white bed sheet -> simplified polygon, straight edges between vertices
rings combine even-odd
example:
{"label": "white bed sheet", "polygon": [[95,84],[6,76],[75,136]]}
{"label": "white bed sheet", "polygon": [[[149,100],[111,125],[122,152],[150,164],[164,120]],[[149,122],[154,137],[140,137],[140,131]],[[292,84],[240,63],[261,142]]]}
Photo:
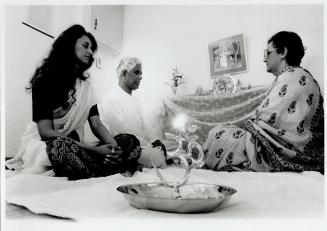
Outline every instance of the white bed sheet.
{"label": "white bed sheet", "polygon": [[[153,169],[144,169],[143,172],[138,172],[132,177],[125,177],[119,174],[106,177],[74,181],[68,181],[64,178],[51,177],[32,175],[8,175],[6,181],[6,202],[24,206],[34,213],[39,214],[47,214],[77,220],[105,218],[124,218],[128,217],[137,218],[242,218],[320,218],[324,217],[324,177],[320,173],[314,172],[293,173],[289,172],[275,173],[229,172],[216,172],[209,170],[192,170],[189,182],[211,183],[233,187],[237,190],[225,208],[214,213],[200,214],[176,214],[145,210],[140,210],[130,206],[120,193],[116,190],[118,186],[131,183],[158,182],[159,180]],[[171,181],[178,181],[184,176],[184,169],[170,167],[161,171],[164,176]],[[7,216],[7,219],[14,219],[14,217]]]}

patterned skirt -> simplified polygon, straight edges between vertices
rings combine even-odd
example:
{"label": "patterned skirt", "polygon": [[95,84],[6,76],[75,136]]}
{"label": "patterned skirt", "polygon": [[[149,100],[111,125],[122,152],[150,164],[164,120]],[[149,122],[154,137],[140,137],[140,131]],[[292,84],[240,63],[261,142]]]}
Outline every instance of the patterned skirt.
{"label": "patterned skirt", "polygon": [[123,150],[122,156],[125,161],[118,166],[104,161],[104,156],[99,155],[94,153],[90,153],[77,145],[71,138],[53,137],[46,141],[48,156],[53,168],[55,175],[59,177],[68,177],[69,180],[73,180],[84,179],[94,177],[102,177],[119,173],[129,172],[131,175],[136,171],[141,169],[137,161],[141,154],[141,149],[139,140],[134,135],[128,134],[120,134],[114,137],[118,144]]}

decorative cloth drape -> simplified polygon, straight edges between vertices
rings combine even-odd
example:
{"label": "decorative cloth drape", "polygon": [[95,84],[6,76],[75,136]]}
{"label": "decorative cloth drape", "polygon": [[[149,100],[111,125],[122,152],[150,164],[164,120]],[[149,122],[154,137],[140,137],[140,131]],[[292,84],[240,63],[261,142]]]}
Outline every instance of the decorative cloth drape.
{"label": "decorative cloth drape", "polygon": [[219,95],[213,96],[178,96],[166,98],[163,102],[164,106],[164,110],[162,114],[161,122],[163,131],[176,133],[176,130],[172,127],[172,123],[177,114],[183,113],[187,118],[187,123],[193,124],[199,127],[195,134],[199,136],[198,142],[202,144],[208,136],[208,132],[215,126],[228,123],[235,124],[241,123],[253,115],[257,107],[266,96],[269,86],[259,86],[253,88],[241,91],[234,94]]}

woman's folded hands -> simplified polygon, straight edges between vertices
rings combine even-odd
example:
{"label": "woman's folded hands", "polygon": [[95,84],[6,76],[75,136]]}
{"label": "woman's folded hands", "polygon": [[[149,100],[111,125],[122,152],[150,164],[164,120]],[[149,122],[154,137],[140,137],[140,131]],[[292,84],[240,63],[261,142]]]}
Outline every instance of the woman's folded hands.
{"label": "woman's folded hands", "polygon": [[126,157],[125,157],[122,155],[123,151],[120,147],[115,145],[109,144],[103,144],[96,147],[95,146],[93,152],[97,154],[102,157],[99,158],[103,158],[102,162],[105,164],[109,164],[108,163],[115,165],[118,165],[126,161]]}

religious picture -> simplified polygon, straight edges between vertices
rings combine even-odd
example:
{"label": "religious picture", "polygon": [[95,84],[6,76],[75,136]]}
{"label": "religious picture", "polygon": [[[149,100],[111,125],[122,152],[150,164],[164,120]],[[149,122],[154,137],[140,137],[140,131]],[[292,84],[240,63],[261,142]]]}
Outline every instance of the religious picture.
{"label": "religious picture", "polygon": [[245,45],[244,35],[242,34],[233,36],[209,43],[209,48],[210,70],[211,77],[216,77],[222,74],[227,74],[243,72],[247,70],[246,58]]}

